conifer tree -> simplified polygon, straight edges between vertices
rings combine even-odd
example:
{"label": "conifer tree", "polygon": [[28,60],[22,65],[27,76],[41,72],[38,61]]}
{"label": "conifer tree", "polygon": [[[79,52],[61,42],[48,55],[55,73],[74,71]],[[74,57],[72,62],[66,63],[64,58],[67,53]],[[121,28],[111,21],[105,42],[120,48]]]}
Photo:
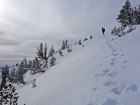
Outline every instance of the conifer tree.
{"label": "conifer tree", "polygon": [[130,0],[126,0],[125,4],[121,10],[120,9],[120,13],[116,19],[117,19],[120,24],[121,22],[121,24],[123,27],[130,26],[133,24],[133,18],[132,13],[133,15],[131,5],[132,4],[128,1]]}
{"label": "conifer tree", "polygon": [[39,49],[37,46],[38,53],[37,51],[37,56],[41,61],[43,58],[43,44],[41,42]]}
{"label": "conifer tree", "polygon": [[13,67],[10,71],[12,72],[10,73],[9,74],[9,81],[12,83],[16,83],[17,82],[16,75],[16,71],[14,65]]}
{"label": "conifer tree", "polygon": [[65,42],[63,40],[62,49],[63,51],[65,48]]}
{"label": "conifer tree", "polygon": [[4,97],[3,92],[3,88],[5,88],[6,84],[7,72],[7,68],[6,70],[3,66],[2,71],[2,73],[1,78],[2,76],[2,81],[0,85],[0,105],[3,105],[3,99]]}
{"label": "conifer tree", "polygon": [[26,56],[23,60],[25,70],[27,71],[28,70],[28,66],[26,58]]}
{"label": "conifer tree", "polygon": [[17,101],[18,101],[19,96],[16,95],[19,93],[15,93],[16,90],[14,86],[10,83],[10,84],[5,86],[5,89],[4,87],[2,91],[3,93],[3,101],[4,105],[18,105]]}
{"label": "conifer tree", "polygon": [[55,52],[52,44],[52,47],[49,52],[49,57],[53,56],[54,51]]}
{"label": "conifer tree", "polygon": [[46,59],[45,61],[44,59],[44,64],[43,68],[46,69],[48,69],[48,59]]}
{"label": "conifer tree", "polygon": [[4,105],[2,104],[7,105],[7,104],[10,105],[17,105],[17,101],[18,97],[16,92],[15,94],[15,89],[12,84],[7,85],[6,83],[6,79],[7,79],[9,75],[8,72],[8,67],[6,64],[6,66],[2,68],[2,81],[0,85],[0,105]]}
{"label": "conifer tree", "polygon": [[26,69],[24,67],[24,63],[23,60],[19,66],[17,73],[17,80],[20,84],[21,83],[25,84],[26,82],[24,80],[24,76],[26,72]]}
{"label": "conifer tree", "polygon": [[133,10],[133,23],[136,24],[137,24],[138,12],[136,6]]}
{"label": "conifer tree", "polygon": [[140,4],[138,5],[137,14],[137,24],[140,24]]}
{"label": "conifer tree", "polygon": [[31,74],[33,74],[37,73],[36,66],[36,59],[34,59],[33,62],[33,68],[31,72]]}
{"label": "conifer tree", "polygon": [[68,46],[68,40],[66,38],[65,43],[65,48],[69,47]]}
{"label": "conifer tree", "polygon": [[35,57],[35,70],[38,74],[41,70],[39,61],[37,57]]}
{"label": "conifer tree", "polygon": [[33,62],[30,60],[28,64],[28,69],[31,70],[33,69]]}
{"label": "conifer tree", "polygon": [[47,56],[47,46],[45,42],[44,53],[44,58],[45,60],[48,59]]}

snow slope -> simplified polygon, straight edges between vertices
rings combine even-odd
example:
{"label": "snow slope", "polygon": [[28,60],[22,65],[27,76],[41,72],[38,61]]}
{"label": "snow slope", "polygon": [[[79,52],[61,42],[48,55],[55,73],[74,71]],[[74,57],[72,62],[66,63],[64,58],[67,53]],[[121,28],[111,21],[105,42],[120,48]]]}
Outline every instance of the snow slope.
{"label": "snow slope", "polygon": [[[140,42],[140,35],[139,37],[140,30],[138,27],[136,30],[120,38],[113,36],[110,34],[106,34],[105,36],[101,35],[94,35],[93,39],[90,39],[82,43],[86,46],[84,47],[77,45],[73,45],[73,51],[70,53],[65,53],[64,57],[60,57],[59,55],[56,55],[57,60],[56,65],[48,69],[45,73],[32,76],[28,72],[25,79],[27,83],[24,85],[17,85],[17,91],[19,94],[19,105],[23,105],[24,103],[27,105],[139,105],[140,101],[140,93],[139,88],[140,84],[139,79],[140,81],[140,69],[139,71],[140,64],[139,59],[140,61],[140,46],[139,48]],[[37,87],[33,88],[31,83],[34,78],[36,78]]]}

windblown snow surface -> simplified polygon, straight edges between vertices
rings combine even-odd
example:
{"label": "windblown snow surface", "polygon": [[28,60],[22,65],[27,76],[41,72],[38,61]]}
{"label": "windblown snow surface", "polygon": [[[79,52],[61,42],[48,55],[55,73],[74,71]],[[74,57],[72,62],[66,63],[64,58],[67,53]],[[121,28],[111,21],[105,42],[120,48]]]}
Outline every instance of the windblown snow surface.
{"label": "windblown snow surface", "polygon": [[[22,104],[31,105],[140,105],[140,93],[139,89],[140,85],[140,29],[138,26],[137,29],[130,33],[124,36],[119,38],[110,34],[100,35],[93,35],[93,39],[89,39],[81,43],[85,46],[84,47],[77,45],[73,45],[73,50],[70,54],[64,51],[64,56],[60,57],[57,53],[55,56],[57,58],[56,65],[50,68],[44,73],[37,74],[33,76],[28,72],[25,78],[26,84],[17,86],[17,91],[19,94],[19,105],[24,105]],[[35,77],[37,87],[32,88],[32,81]]]}

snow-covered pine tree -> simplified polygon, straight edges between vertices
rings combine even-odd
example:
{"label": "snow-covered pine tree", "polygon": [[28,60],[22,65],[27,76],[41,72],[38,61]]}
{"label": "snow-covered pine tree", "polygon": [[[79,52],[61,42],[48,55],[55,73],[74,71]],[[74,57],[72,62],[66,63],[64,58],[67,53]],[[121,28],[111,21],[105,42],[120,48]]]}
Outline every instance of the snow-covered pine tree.
{"label": "snow-covered pine tree", "polygon": [[54,66],[55,64],[56,59],[53,55],[50,61],[50,66]]}
{"label": "snow-covered pine tree", "polygon": [[44,58],[45,60],[48,59],[47,56],[47,44],[45,42],[44,53]]}
{"label": "snow-covered pine tree", "polygon": [[48,59],[46,59],[44,63],[44,68],[47,69],[48,69]]}
{"label": "snow-covered pine tree", "polygon": [[37,47],[38,52],[37,53],[37,57],[41,60],[43,60],[43,44],[41,43],[39,48]]}
{"label": "snow-covered pine tree", "polygon": [[81,38],[78,42],[79,45],[83,44],[81,42]]}
{"label": "snow-covered pine tree", "polygon": [[65,48],[65,42],[63,40],[62,49],[63,51]]}
{"label": "snow-covered pine tree", "polygon": [[10,84],[5,86],[5,89],[4,87],[2,91],[3,93],[3,101],[4,105],[18,105],[18,101],[17,103],[19,96],[16,95],[19,94],[15,92],[16,90],[14,86],[10,83]]}
{"label": "snow-covered pine tree", "polygon": [[8,85],[7,86],[6,81],[9,76],[8,71],[9,73],[8,69],[8,65],[6,65],[6,66],[2,68],[2,77],[1,75],[2,79],[0,86],[0,105],[4,105],[2,104],[7,105],[18,105],[16,104],[17,102],[18,97],[17,95],[16,97],[17,93],[15,93],[15,88],[11,87],[14,86],[10,84]]}
{"label": "snow-covered pine tree", "polygon": [[27,62],[26,57],[23,59],[24,65],[24,67],[27,72],[28,70],[28,66]]}
{"label": "snow-covered pine tree", "polygon": [[140,4],[138,5],[137,14],[138,14],[137,19],[137,24],[140,24]]}
{"label": "snow-covered pine tree", "polygon": [[24,76],[26,73],[27,72],[25,68],[24,67],[24,63],[23,60],[19,66],[17,73],[17,80],[20,84],[21,83],[25,84],[26,82],[24,80]]}
{"label": "snow-covered pine tree", "polygon": [[137,23],[138,12],[136,7],[134,7],[133,10],[133,20],[134,24],[138,24]]}
{"label": "snow-covered pine tree", "polygon": [[63,52],[61,48],[58,50],[60,56],[63,56]]}
{"label": "snow-covered pine tree", "polygon": [[38,74],[41,70],[40,65],[40,63],[37,57],[35,57],[35,70]]}
{"label": "snow-covered pine tree", "polygon": [[32,83],[32,88],[36,87],[36,79],[34,79]]}
{"label": "snow-covered pine tree", "polygon": [[30,60],[28,63],[28,68],[29,70],[33,70],[33,62]]}
{"label": "snow-covered pine tree", "polygon": [[129,0],[126,0],[125,4],[121,10],[120,9],[120,13],[116,19],[117,19],[119,23],[122,23],[120,24],[124,27],[129,26],[133,24],[133,20],[132,22],[133,18],[132,13],[131,2],[130,4]]}
{"label": "snow-covered pine tree", "polygon": [[49,52],[49,57],[53,56],[54,51],[55,52],[52,44],[52,47]]}
{"label": "snow-covered pine tree", "polygon": [[67,48],[68,42],[67,38],[65,41],[65,48]]}
{"label": "snow-covered pine tree", "polygon": [[3,99],[4,97],[3,92],[3,88],[5,88],[6,84],[7,72],[7,68],[4,68],[3,66],[2,70],[2,74],[1,75],[2,81],[0,85],[0,105],[3,105]]}
{"label": "snow-covered pine tree", "polygon": [[16,81],[16,73],[15,66],[12,67],[14,68],[10,67],[13,69],[10,69],[11,73],[9,73],[9,81],[12,83],[16,83],[17,79]]}
{"label": "snow-covered pine tree", "polygon": [[31,70],[31,74],[36,74],[37,73],[36,66],[36,59],[34,59],[33,62],[33,69]]}

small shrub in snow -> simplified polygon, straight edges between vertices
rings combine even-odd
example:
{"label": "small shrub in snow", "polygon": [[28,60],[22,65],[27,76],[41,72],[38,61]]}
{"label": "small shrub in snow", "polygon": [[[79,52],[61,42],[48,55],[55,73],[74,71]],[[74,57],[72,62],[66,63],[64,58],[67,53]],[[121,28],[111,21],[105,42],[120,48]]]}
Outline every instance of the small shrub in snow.
{"label": "small shrub in snow", "polygon": [[86,38],[85,37],[83,41],[86,41],[88,39]]}
{"label": "small shrub in snow", "polygon": [[67,52],[71,52],[72,50],[72,44],[70,47],[70,44],[67,48]]}
{"label": "small shrub in snow", "polygon": [[53,55],[50,61],[50,66],[54,66],[55,64],[56,59]]}
{"label": "small shrub in snow", "polygon": [[36,80],[35,78],[32,83],[32,88],[36,87],[36,82],[35,84]]}
{"label": "small shrub in snow", "polygon": [[113,34],[120,37],[123,35],[125,35],[124,30],[126,28],[122,27],[118,27],[117,29],[115,26],[113,30],[112,28],[111,34]]}
{"label": "small shrub in snow", "polygon": [[58,50],[60,56],[63,56],[63,52],[61,48]]}
{"label": "small shrub in snow", "polygon": [[47,57],[51,57],[55,51],[54,52],[53,44],[52,47],[49,52],[49,56]]}
{"label": "small shrub in snow", "polygon": [[79,45],[83,44],[81,42],[81,38],[78,42]]}

